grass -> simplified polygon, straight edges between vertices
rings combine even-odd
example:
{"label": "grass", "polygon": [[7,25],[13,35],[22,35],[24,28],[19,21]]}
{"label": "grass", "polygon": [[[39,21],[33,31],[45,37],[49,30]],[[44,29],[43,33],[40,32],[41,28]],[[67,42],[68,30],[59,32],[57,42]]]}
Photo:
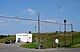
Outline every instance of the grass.
{"label": "grass", "polygon": [[70,46],[72,48],[80,48],[80,44],[78,44]]}
{"label": "grass", "polygon": [[36,42],[32,43],[28,43],[20,45],[21,47],[28,48],[36,48],[37,46]]}

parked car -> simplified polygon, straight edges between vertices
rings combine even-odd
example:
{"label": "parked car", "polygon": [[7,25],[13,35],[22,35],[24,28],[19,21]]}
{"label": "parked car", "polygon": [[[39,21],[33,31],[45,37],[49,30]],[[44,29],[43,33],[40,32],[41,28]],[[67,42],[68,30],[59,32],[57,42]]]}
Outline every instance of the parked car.
{"label": "parked car", "polygon": [[10,44],[10,41],[5,41],[5,44]]}
{"label": "parked car", "polygon": [[12,40],[13,41],[5,41],[5,44],[14,44],[16,42]]}

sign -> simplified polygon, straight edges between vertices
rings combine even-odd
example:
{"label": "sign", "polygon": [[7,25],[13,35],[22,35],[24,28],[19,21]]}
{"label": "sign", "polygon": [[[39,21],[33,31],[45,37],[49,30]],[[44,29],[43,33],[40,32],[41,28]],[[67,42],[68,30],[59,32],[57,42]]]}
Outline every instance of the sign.
{"label": "sign", "polygon": [[55,39],[55,43],[59,43],[59,39]]}
{"label": "sign", "polygon": [[32,42],[32,34],[23,33],[20,33],[16,34],[16,42]]}

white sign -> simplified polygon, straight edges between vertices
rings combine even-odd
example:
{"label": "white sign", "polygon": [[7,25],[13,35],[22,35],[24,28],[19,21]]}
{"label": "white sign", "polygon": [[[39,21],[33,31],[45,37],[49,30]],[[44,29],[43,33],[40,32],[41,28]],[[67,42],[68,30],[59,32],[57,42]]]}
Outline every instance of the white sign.
{"label": "white sign", "polygon": [[20,33],[16,34],[16,42],[32,42],[32,34],[23,33]]}
{"label": "white sign", "polygon": [[55,39],[55,43],[59,43],[59,39]]}

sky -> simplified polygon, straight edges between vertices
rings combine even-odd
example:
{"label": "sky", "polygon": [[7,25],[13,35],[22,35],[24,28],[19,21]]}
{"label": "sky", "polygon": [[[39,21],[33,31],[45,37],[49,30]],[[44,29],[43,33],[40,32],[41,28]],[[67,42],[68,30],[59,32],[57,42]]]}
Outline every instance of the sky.
{"label": "sky", "polygon": [[[80,0],[0,0],[0,16],[10,16],[14,17],[16,16],[21,18],[32,19],[37,19],[38,11],[40,14],[40,20],[44,20],[56,22],[59,22],[59,18],[60,19],[60,23],[64,23],[63,22],[66,18],[67,22],[67,23],[71,24],[72,22],[74,29],[74,31],[80,31]],[[22,33],[26,32],[27,33],[30,31],[34,32],[38,32],[37,29],[38,31],[37,26],[37,22],[33,21],[29,21],[25,20],[27,21],[22,20],[12,19],[8,19],[0,18],[0,34],[9,34]],[[41,21],[40,26],[40,31],[43,32],[49,32],[58,31],[59,29],[59,24],[47,23],[42,23]],[[60,31],[64,31],[64,26],[62,25],[60,25]],[[67,25],[67,31],[70,31],[71,30],[71,26],[69,25]],[[59,12],[60,10],[60,18],[59,16]],[[59,10],[59,5],[60,5],[60,9]]]}

